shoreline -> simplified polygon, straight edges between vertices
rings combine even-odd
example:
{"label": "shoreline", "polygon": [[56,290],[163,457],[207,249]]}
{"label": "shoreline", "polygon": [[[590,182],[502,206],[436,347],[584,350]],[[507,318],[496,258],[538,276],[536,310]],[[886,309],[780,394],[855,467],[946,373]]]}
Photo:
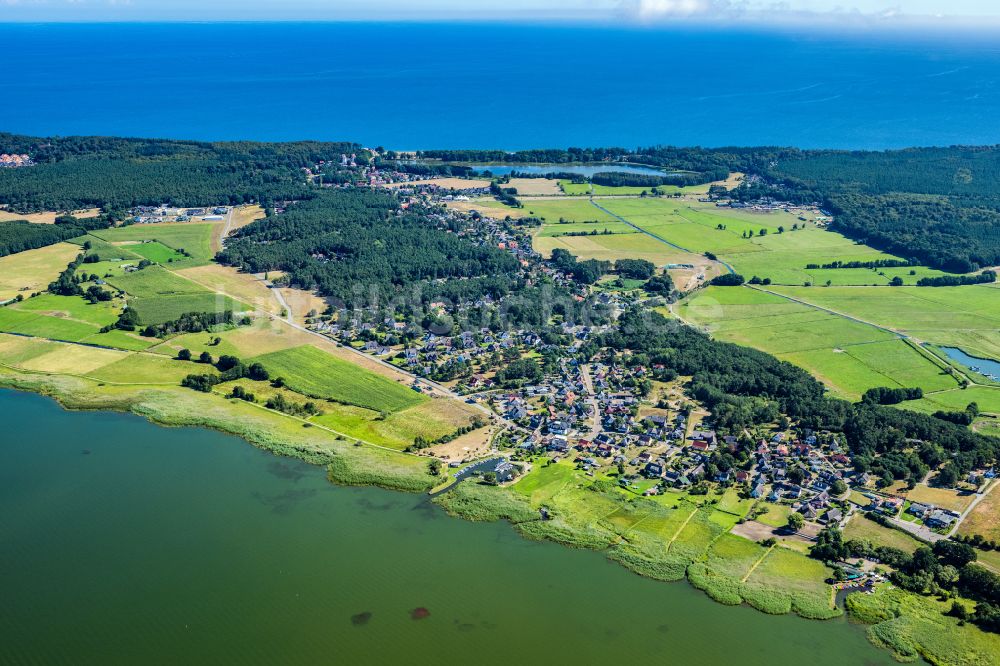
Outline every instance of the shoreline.
{"label": "shoreline", "polygon": [[[424,459],[331,437],[315,442],[316,428],[281,428],[282,416],[266,413],[267,419],[240,419],[240,405],[218,396],[176,389],[109,386],[95,381],[62,375],[35,375],[0,367],[0,388],[37,394],[50,399],[67,411],[99,411],[131,413],[161,427],[202,427],[234,436],[257,448],[325,468],[328,482],[345,486],[367,486],[412,493],[425,493],[439,482],[427,472]],[[879,617],[874,623],[853,610],[849,601],[841,609],[830,592],[828,610],[778,589],[748,584],[714,570],[706,562],[659,558],[645,548],[596,529],[582,529],[559,516],[544,521],[535,507],[509,488],[465,483],[428,501],[442,508],[449,516],[474,521],[507,521],[522,538],[539,541],[546,540],[566,546],[603,552],[607,559],[641,576],[664,582],[685,581],[722,605],[747,605],[767,614],[781,615],[793,613],[804,619],[823,620],[838,618],[865,625],[868,638],[877,647],[889,649],[897,660],[911,660],[915,647],[885,639],[877,629],[899,617]],[[185,410],[184,405],[206,399],[230,407],[228,419],[224,414],[207,415],[206,410]],[[924,654],[931,663],[948,663]],[[178,394],[189,399],[177,401]]]}

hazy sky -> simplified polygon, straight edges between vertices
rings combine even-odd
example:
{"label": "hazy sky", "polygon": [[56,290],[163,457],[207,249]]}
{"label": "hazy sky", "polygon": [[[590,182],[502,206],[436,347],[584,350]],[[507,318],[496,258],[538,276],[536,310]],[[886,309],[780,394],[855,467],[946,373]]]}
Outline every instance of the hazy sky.
{"label": "hazy sky", "polygon": [[869,24],[938,24],[942,25],[1000,23],[1000,1],[996,0],[0,0],[0,21],[165,20],[366,19],[387,20],[497,18],[519,20],[545,19],[637,23],[699,22],[704,23],[755,23],[814,22]]}

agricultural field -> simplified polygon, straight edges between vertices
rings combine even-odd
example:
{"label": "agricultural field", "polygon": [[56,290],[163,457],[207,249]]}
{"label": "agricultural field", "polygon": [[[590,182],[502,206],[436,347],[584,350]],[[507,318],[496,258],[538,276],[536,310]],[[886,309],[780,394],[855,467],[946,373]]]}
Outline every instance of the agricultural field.
{"label": "agricultural field", "polygon": [[957,389],[958,383],[931,359],[891,333],[758,290],[747,288],[709,287],[674,308],[681,318],[706,329],[716,338],[757,348],[802,367],[829,386],[836,394],[855,400],[867,389],[878,386],[910,387],[919,386],[928,391]]}
{"label": "agricultural field", "polygon": [[50,282],[54,280],[81,251],[81,248],[71,243],[58,243],[45,247],[0,257],[0,302],[11,299],[22,293],[26,298],[30,293],[44,290]]}
{"label": "agricultural field", "polygon": [[560,195],[564,193],[558,180],[547,178],[512,178],[504,187],[512,187],[516,189],[519,197],[530,196],[545,196]]}
{"label": "agricultural field", "polygon": [[273,378],[282,377],[290,388],[302,394],[332,400],[381,412],[392,413],[423,403],[427,398],[403,385],[367,371],[356,365],[340,359],[310,345],[304,345],[251,358],[246,360],[262,363]]}
{"label": "agricultural field", "polygon": [[220,294],[206,292],[202,293],[178,294],[134,299],[129,302],[129,306],[137,313],[141,325],[154,325],[179,319],[182,315],[195,312],[200,313],[219,313],[230,311],[236,313],[252,311],[252,307]]}
{"label": "agricultural field", "polygon": [[610,261],[625,257],[648,260],[659,266],[674,263],[689,263],[706,264],[705,258],[694,255],[678,250],[638,232],[590,236],[535,236],[533,240],[533,248],[545,256],[549,256],[554,248],[563,248],[581,259],[594,259]]}
{"label": "agricultural field", "polygon": [[[128,356],[127,352],[115,351],[72,344],[52,343],[50,350],[42,354],[20,362],[11,364],[20,368],[37,372],[54,373],[86,376],[98,369],[121,360]],[[5,357],[0,351],[0,358]]]}
{"label": "agricultural field", "polygon": [[196,370],[200,372],[214,372],[214,369],[153,355],[45,340],[26,338],[0,334],[0,363],[33,372],[75,375],[118,384],[140,383],[177,385],[184,376]]}
{"label": "agricultural field", "polygon": [[604,221],[576,222],[564,221],[551,224],[547,223],[540,229],[536,237],[557,237],[569,234],[579,234],[583,233],[596,235],[619,234],[631,234],[638,233],[633,228],[621,221]]}
{"label": "agricultural field", "polygon": [[177,386],[187,374],[217,374],[213,367],[189,361],[181,361],[154,354],[144,353],[132,353],[124,358],[90,373],[89,376],[101,380],[121,384],[152,384]]}
{"label": "agricultural field", "polygon": [[160,266],[150,266],[142,270],[136,271],[109,279],[111,285],[135,298],[153,298],[163,296],[172,296],[205,293],[213,293],[204,287],[190,280],[185,279]]}
{"label": "agricultural field", "polygon": [[[213,232],[224,223],[181,223],[136,224],[111,229],[92,231],[90,234],[110,243],[140,243],[144,241],[157,241],[163,245],[176,250],[184,250],[192,256],[178,263],[177,267],[198,265],[209,262],[214,255],[212,244]],[[126,245],[126,249],[134,249]]]}
{"label": "agricultural field", "polygon": [[[611,186],[586,183],[576,183],[566,180],[561,180],[558,184],[562,192],[570,196],[630,196],[637,197],[644,193],[649,194],[653,188],[649,186],[644,187],[634,186]],[[656,187],[660,192],[667,195],[682,194],[694,195],[707,193],[709,185],[705,184],[690,186],[663,185]]]}
{"label": "agricultural field", "polygon": [[124,246],[130,251],[138,255],[155,263],[166,264],[184,260],[185,256],[174,249],[156,241],[140,243]]}
{"label": "agricultural field", "polygon": [[14,333],[70,342],[76,342],[98,333],[99,327],[87,322],[47,315],[34,312],[21,310],[8,306],[0,309],[0,331]]}
{"label": "agricultural field", "polygon": [[179,276],[159,266],[151,266],[143,270],[108,278],[109,284],[130,295],[129,307],[134,309],[144,325],[157,324],[178,319],[183,314],[194,312],[245,312],[254,309],[249,305],[235,300],[223,294],[213,292],[197,283]]}
{"label": "agricultural field", "polygon": [[984,286],[977,285],[957,287],[834,288],[770,287],[773,291],[884,327],[893,329],[922,341],[941,345],[958,347],[971,354],[991,358],[1000,358],[1000,291]]}
{"label": "agricultural field", "polygon": [[214,292],[222,293],[251,306],[254,310],[280,315],[281,308],[274,295],[263,279],[252,274],[239,272],[234,268],[213,263],[180,270],[176,273]]}

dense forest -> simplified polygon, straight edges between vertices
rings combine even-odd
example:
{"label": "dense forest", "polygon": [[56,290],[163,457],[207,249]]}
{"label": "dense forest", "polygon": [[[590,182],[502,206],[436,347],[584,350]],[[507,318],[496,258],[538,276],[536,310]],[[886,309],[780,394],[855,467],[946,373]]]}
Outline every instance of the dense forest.
{"label": "dense forest", "polygon": [[58,217],[54,224],[30,223],[26,221],[17,221],[0,223],[0,256],[11,254],[47,246],[82,235],[89,230],[106,227],[110,224],[105,217],[78,219],[68,215]]}
{"label": "dense forest", "polygon": [[437,227],[429,214],[412,208],[403,212],[393,194],[368,190],[339,189],[324,191],[317,198],[293,205],[284,212],[253,223],[237,232],[217,258],[221,262],[252,272],[280,270],[287,272],[291,283],[306,288],[316,288],[324,295],[350,302],[356,298],[389,297],[412,285],[422,284],[422,296],[444,295],[457,300],[505,292],[516,278],[518,263],[512,256],[493,247],[480,246]]}
{"label": "dense forest", "polygon": [[356,144],[308,142],[272,143],[237,142],[225,143],[96,137],[40,138],[0,134],[0,152],[28,153],[35,160],[36,166],[14,169],[0,169],[0,202],[19,212],[89,208],[123,209],[139,205],[167,204],[182,206],[278,201],[304,198],[313,192],[301,169],[360,148]]}
{"label": "dense forest", "polygon": [[1000,263],[1000,147],[947,147],[874,152],[817,151],[790,152],[759,171],[779,192],[799,200],[821,200],[835,216],[835,229],[878,248],[951,272],[966,272]]}

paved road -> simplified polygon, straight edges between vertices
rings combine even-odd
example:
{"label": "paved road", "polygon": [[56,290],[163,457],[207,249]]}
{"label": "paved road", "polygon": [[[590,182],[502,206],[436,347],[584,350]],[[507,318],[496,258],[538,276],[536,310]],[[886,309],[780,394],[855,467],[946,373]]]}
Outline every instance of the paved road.
{"label": "paved road", "polygon": [[285,313],[285,317],[284,320],[289,324],[297,328],[302,328],[295,325],[291,308],[285,299],[279,288],[275,287],[273,284],[269,285],[272,293]]}

